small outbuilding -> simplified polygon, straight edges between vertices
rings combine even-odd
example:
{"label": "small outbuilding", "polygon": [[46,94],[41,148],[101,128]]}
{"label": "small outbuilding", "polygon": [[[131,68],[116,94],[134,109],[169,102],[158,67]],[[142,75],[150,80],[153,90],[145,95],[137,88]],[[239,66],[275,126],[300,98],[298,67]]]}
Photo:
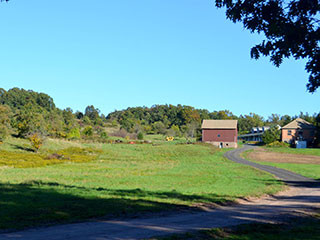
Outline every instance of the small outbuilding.
{"label": "small outbuilding", "polygon": [[202,127],[202,141],[205,142],[210,143],[221,148],[237,148],[237,137],[238,133],[237,128],[237,120],[203,120]]}

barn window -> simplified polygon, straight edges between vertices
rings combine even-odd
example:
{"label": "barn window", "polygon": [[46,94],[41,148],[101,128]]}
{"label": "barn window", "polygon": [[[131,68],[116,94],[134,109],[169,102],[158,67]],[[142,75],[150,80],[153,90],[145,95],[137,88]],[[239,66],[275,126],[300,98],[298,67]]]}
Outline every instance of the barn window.
{"label": "barn window", "polygon": [[290,130],[288,130],[288,135],[291,136],[292,135],[292,131]]}
{"label": "barn window", "polygon": [[216,135],[219,137],[220,137],[220,134]]}

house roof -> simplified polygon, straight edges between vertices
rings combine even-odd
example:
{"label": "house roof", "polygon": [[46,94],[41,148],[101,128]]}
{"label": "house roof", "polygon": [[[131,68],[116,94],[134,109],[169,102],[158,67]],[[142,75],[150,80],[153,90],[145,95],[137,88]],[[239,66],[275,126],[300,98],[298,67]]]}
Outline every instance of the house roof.
{"label": "house roof", "polygon": [[315,126],[303,119],[299,118],[296,119],[283,127],[281,128],[284,129],[312,129],[316,128]]}
{"label": "house roof", "polygon": [[236,129],[237,127],[237,120],[203,120],[202,127],[202,129]]}

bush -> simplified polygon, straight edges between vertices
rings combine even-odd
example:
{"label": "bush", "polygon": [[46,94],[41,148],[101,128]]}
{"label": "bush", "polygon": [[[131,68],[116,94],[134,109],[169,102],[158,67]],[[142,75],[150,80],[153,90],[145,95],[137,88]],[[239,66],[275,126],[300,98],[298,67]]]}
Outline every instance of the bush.
{"label": "bush", "polygon": [[272,127],[263,133],[262,138],[262,140],[265,144],[269,144],[280,140],[281,132],[277,126],[274,126]]}
{"label": "bush", "polygon": [[178,137],[176,136],[180,137],[181,135],[180,129],[179,126],[175,125],[172,125],[170,129],[173,133],[174,135],[172,136],[175,136]]}
{"label": "bush", "polygon": [[43,139],[37,134],[33,134],[29,139],[33,148],[37,151],[40,149],[43,143]]}
{"label": "bush", "polygon": [[100,134],[100,138],[105,139],[103,140],[108,139],[108,134],[104,131],[103,130]]}
{"label": "bush", "polygon": [[137,136],[138,140],[143,140],[144,138],[144,136],[142,132],[139,132]]}
{"label": "bush", "polygon": [[2,126],[0,126],[0,142],[2,142],[6,139],[8,135],[8,131],[6,127]]}
{"label": "bush", "polygon": [[166,126],[164,125],[165,124],[159,121],[156,122],[154,122],[152,126],[153,129],[155,133],[161,134],[165,134],[166,132]]}
{"label": "bush", "polygon": [[202,141],[202,133],[201,132],[197,132],[196,135],[196,141]]}
{"label": "bush", "polygon": [[67,139],[72,139],[70,140],[75,139],[80,139],[81,136],[79,128],[74,128],[72,129],[71,129],[69,133],[66,135]]}
{"label": "bush", "polygon": [[138,140],[143,140],[144,137],[142,132],[139,132],[137,136]]}
{"label": "bush", "polygon": [[128,135],[128,133],[125,129],[121,129],[119,130],[114,132],[110,134],[112,136],[124,138]]}
{"label": "bush", "polygon": [[269,147],[290,147],[290,145],[288,143],[276,141],[271,143],[270,143],[265,146]]}
{"label": "bush", "polygon": [[85,136],[89,137],[93,135],[93,130],[92,126],[89,126],[85,127],[85,128],[82,132]]}

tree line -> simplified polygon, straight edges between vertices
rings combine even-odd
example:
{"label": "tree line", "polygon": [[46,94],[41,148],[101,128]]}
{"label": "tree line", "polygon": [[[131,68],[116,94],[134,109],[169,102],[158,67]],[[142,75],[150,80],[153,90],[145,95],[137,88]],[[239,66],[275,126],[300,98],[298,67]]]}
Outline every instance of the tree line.
{"label": "tree line", "polygon": [[142,131],[151,134],[164,134],[169,133],[177,135],[184,135],[190,137],[194,137],[197,133],[201,133],[200,128],[202,120],[207,119],[231,119],[238,120],[238,126],[239,134],[249,133],[253,127],[264,126],[272,126],[276,125],[283,126],[287,124],[296,118],[300,117],[315,125],[319,124],[320,113],[309,114],[301,112],[297,115],[293,116],[276,114],[272,114],[266,119],[262,116],[255,113],[237,116],[228,110],[215,111],[211,112],[205,109],[197,109],[191,106],[177,105],[155,105],[151,107],[142,107],[128,108],[124,110],[111,112],[107,117],[108,120],[112,120],[118,122],[120,126],[129,132],[137,132]]}
{"label": "tree line", "polygon": [[56,107],[52,98],[48,95],[44,93],[38,93],[31,90],[26,90],[17,88],[13,88],[9,90],[0,89],[0,140],[3,140],[6,136],[11,135],[22,138],[27,138],[34,134],[38,134],[40,136],[48,136],[56,138],[76,139],[85,138],[105,138],[106,134],[104,130],[106,118],[101,114],[99,110],[93,106],[89,106],[85,109],[84,113],[80,112],[74,112],[70,107],[63,110]]}
{"label": "tree line", "polygon": [[171,136],[200,137],[201,133],[200,127],[203,119],[234,119],[238,121],[239,134],[249,133],[252,127],[278,125],[283,126],[298,117],[302,118],[315,125],[320,127],[320,113],[309,114],[307,113],[301,113],[295,116],[273,114],[266,119],[262,116],[255,113],[237,116],[228,110],[215,111],[211,112],[205,109],[198,109],[191,106],[181,105],[156,105],[149,107],[130,107],[124,110],[116,111],[110,113],[106,116],[100,112],[100,110],[92,105],[87,106],[83,113],[79,111],[75,112],[70,108],[60,109],[56,107],[53,99],[48,94],[17,88],[13,88],[9,90],[0,89],[0,140],[3,140],[6,136],[11,135],[22,138],[28,138],[34,134],[56,138],[77,139],[105,140],[108,138],[107,129],[115,128],[119,132],[119,136],[124,136],[129,135],[141,138],[142,134],[160,134]]}

